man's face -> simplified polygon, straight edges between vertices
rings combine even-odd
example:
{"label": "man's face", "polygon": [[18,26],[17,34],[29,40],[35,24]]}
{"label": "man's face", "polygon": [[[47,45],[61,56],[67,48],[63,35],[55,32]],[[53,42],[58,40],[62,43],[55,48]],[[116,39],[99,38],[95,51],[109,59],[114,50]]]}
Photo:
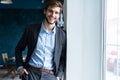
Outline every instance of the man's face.
{"label": "man's face", "polygon": [[47,10],[44,11],[44,13],[46,17],[46,21],[50,24],[54,24],[58,19],[60,15],[60,8],[58,7],[48,7]]}

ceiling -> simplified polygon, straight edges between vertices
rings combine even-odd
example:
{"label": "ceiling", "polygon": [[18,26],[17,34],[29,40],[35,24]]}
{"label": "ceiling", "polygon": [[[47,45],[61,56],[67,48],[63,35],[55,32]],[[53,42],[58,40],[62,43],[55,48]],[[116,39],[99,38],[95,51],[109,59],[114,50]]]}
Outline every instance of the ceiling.
{"label": "ceiling", "polygon": [[[44,7],[44,3],[42,3],[42,0],[11,0],[14,2],[11,4],[1,4],[0,2],[0,8],[11,8],[24,9],[40,9]],[[45,0],[43,0],[43,1],[44,1]]]}

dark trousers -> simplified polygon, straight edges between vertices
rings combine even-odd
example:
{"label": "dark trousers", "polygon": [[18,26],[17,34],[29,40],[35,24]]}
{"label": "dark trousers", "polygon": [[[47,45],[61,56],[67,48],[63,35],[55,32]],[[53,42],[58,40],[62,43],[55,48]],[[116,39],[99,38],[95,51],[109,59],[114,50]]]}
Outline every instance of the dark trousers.
{"label": "dark trousers", "polygon": [[29,74],[27,75],[28,74],[23,74],[21,77],[22,80],[57,80],[57,78],[52,74],[45,72],[38,71],[30,69],[27,69],[27,70]]}

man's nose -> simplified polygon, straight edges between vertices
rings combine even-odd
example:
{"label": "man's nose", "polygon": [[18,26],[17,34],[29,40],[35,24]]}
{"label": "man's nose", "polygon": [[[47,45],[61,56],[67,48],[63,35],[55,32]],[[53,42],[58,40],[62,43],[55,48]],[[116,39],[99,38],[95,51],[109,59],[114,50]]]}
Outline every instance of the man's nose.
{"label": "man's nose", "polygon": [[50,15],[55,16],[55,12],[51,12],[53,13]]}

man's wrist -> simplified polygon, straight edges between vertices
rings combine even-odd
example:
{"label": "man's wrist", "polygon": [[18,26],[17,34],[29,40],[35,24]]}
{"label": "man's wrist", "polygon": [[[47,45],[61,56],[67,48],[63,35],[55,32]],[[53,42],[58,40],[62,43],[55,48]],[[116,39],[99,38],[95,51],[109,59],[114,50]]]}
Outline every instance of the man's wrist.
{"label": "man's wrist", "polygon": [[55,77],[58,79],[56,80],[61,80],[61,78],[59,77]]}

